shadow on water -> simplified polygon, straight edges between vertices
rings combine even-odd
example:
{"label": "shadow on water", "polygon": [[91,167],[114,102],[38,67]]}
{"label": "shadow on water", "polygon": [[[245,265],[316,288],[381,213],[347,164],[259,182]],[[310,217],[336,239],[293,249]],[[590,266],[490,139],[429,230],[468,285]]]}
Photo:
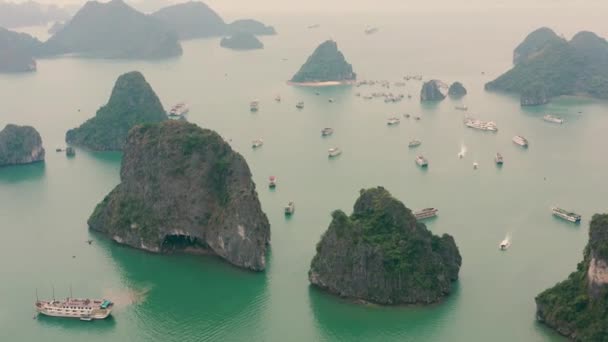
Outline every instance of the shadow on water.
{"label": "shadow on water", "polygon": [[[457,281],[453,286],[453,292],[443,302],[426,306],[383,306],[371,304],[360,304],[346,299],[340,298],[311,285],[309,287],[309,293],[310,303],[320,335],[327,340],[376,340],[380,341],[405,339],[413,341],[436,340],[436,336],[441,333],[435,330],[443,326],[441,322],[449,319],[448,314],[453,311],[457,304],[460,292],[459,285]],[[371,325],[375,329],[368,329]]]}
{"label": "shadow on water", "polygon": [[83,153],[85,153],[92,158],[98,161],[106,163],[118,163],[120,164],[122,157],[122,152],[115,151],[101,152],[97,152],[80,149],[76,152]]}
{"label": "shadow on water", "polygon": [[23,182],[26,181],[35,181],[39,180],[43,178],[45,174],[45,162],[38,162],[36,163],[10,166],[0,167],[0,183],[6,183],[10,184]]}
{"label": "shadow on water", "polygon": [[143,294],[139,301],[129,303],[127,310],[135,310],[139,325],[148,332],[147,340],[170,340],[177,326],[180,330],[180,337],[195,336],[199,339],[209,338],[219,333],[226,336],[243,332],[260,324],[259,319],[268,299],[266,274],[240,269],[214,256],[177,254],[167,255],[159,255],[116,244],[96,232],[91,234],[96,237],[95,241],[105,250],[118,267],[126,292]]}
{"label": "shadow on water", "polygon": [[91,329],[95,329],[96,333],[112,330],[116,327],[116,321],[112,315],[103,320],[95,320],[87,322],[80,321],[79,319],[70,319],[55,317],[51,317],[42,315],[38,315],[36,318],[40,325],[47,327],[55,328],[72,332],[91,332]]}

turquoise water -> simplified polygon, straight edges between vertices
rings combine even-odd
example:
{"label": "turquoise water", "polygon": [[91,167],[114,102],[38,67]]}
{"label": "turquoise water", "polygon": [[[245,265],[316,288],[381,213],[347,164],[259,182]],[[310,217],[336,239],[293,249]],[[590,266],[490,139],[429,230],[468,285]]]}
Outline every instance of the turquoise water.
{"label": "turquoise water", "polygon": [[[0,271],[0,341],[60,340],[65,341],[198,341],[205,340],[324,341],[347,340],[384,341],[541,341],[562,339],[534,321],[534,296],[574,271],[587,239],[587,226],[592,213],[605,211],[607,161],[599,150],[607,144],[608,103],[576,98],[559,99],[544,108],[521,109],[516,97],[483,92],[483,84],[510,67],[512,48],[531,30],[545,23],[568,35],[585,28],[608,37],[601,18],[591,15],[583,28],[564,20],[570,13],[473,12],[469,13],[418,14],[332,17],[263,17],[282,34],[264,38],[265,50],[245,53],[220,49],[218,39],[184,42],[184,57],[158,62],[92,60],[65,58],[39,61],[39,72],[26,75],[0,75],[0,126],[10,123],[34,125],[41,133],[47,152],[46,163],[0,169]],[[119,182],[120,153],[92,153],[79,149],[72,160],[53,150],[62,145],[65,131],[89,118],[108,98],[117,76],[131,70],[141,70],[166,106],[186,100],[192,109],[188,120],[217,131],[247,159],[272,228],[272,241],[267,272],[260,274],[239,270],[213,257],[172,255],[160,256],[122,247],[88,231],[86,221],[96,204]],[[354,305],[309,287],[306,275],[316,242],[329,223],[332,209],[350,211],[360,188],[383,185],[410,208],[438,207],[439,217],[427,223],[432,232],[453,234],[464,260],[455,292],[444,303],[429,307],[383,307]],[[354,97],[354,92],[370,93],[373,89],[343,87],[319,90],[288,87],[285,83],[319,42],[333,37],[362,79],[386,79],[397,82],[404,74],[421,74],[449,82],[462,81],[470,92],[464,100],[473,116],[498,122],[499,133],[473,131],[462,124],[463,113],[453,109],[460,101],[446,100],[438,104],[421,104],[416,100],[420,85],[417,81],[391,91],[412,93],[415,99],[394,104]],[[111,319],[97,323],[32,317],[36,288],[40,297],[67,296],[71,285],[75,296],[107,296],[118,303]],[[555,204],[580,212],[584,219],[580,227],[552,218],[548,207]],[[422,116],[422,121],[403,119],[399,126],[387,127],[386,118],[405,113]],[[548,124],[541,119],[545,113],[557,113],[566,119],[564,126]],[[431,163],[426,172],[414,166],[415,153],[423,153]],[[524,151],[510,141],[517,133],[530,139],[530,148]],[[292,199],[298,207],[293,219],[285,220],[282,207]],[[509,232],[514,246],[502,254],[496,246]],[[345,152],[338,158],[328,161],[326,150],[337,145]],[[367,24],[382,26],[378,35],[366,36],[361,33]],[[265,185],[270,174],[278,177],[278,189],[270,193]],[[492,158],[498,150],[505,156],[505,166],[497,169]],[[252,99],[260,99],[260,112],[250,114],[248,104]],[[417,150],[409,150],[406,143],[416,137],[424,142]],[[320,129],[329,126],[336,130],[333,136],[321,139]],[[253,152],[251,140],[261,136],[266,144]],[[456,158],[462,143],[469,150],[463,160]],[[307,108],[298,112],[294,104],[303,99]],[[307,31],[306,26],[319,21],[322,27]],[[278,93],[284,99],[279,105],[272,100]],[[471,166],[475,160],[480,166],[475,172]]]}

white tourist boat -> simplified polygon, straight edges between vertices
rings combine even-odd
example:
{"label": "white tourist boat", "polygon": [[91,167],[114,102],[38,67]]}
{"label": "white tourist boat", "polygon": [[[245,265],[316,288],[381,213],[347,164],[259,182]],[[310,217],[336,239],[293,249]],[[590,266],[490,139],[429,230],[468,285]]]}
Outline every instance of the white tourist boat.
{"label": "white tourist boat", "polygon": [[295,210],[295,203],[292,201],[290,201],[287,205],[284,210],[285,214],[289,216],[294,214]]}
{"label": "white tourist boat", "polygon": [[498,130],[496,123],[492,121],[485,121],[477,119],[471,118],[466,118],[464,121],[465,125],[470,128],[486,131],[497,132]]}
{"label": "white tourist boat", "polygon": [[408,147],[412,148],[420,146],[423,143],[419,140],[415,139],[409,142]]}
{"label": "white tourist boat", "polygon": [[550,114],[543,116],[543,120],[551,123],[562,124],[564,123],[564,120],[562,118],[552,115],[548,115]]}
{"label": "white tourist boat", "polygon": [[424,156],[420,155],[418,155],[415,160],[416,164],[421,167],[427,167],[428,165],[428,161]]}
{"label": "white tourist boat", "polygon": [[551,209],[554,216],[558,217],[564,220],[574,223],[580,223],[581,221],[581,215],[580,215],[576,213],[565,210],[558,207],[552,207]]}
{"label": "white tourist boat", "polygon": [[184,116],[189,112],[189,108],[186,103],[182,102],[175,104],[169,111],[168,114],[169,117],[174,118],[179,118]]}
{"label": "white tourist boat", "polygon": [[512,138],[512,140],[513,142],[518,145],[524,147],[528,147],[529,144],[527,139],[522,136],[517,135]]}
{"label": "white tourist boat", "polygon": [[418,220],[421,220],[429,218],[434,217],[437,215],[438,209],[434,208],[424,208],[424,209],[416,211],[413,213],[414,217]]}
{"label": "white tourist boat", "polygon": [[110,316],[114,304],[110,300],[104,299],[89,299],[67,298],[64,300],[36,300],[35,307],[37,313],[47,316],[69,318],[75,318],[86,321],[104,319]]}
{"label": "white tourist boat", "polygon": [[478,169],[479,165],[477,162],[474,162],[473,165],[473,169],[476,169],[474,170]]}
{"label": "white tourist boat", "polygon": [[333,158],[331,157],[336,157],[342,154],[342,152],[339,148],[335,147],[333,148],[328,149],[328,157]]}
{"label": "white tourist boat", "polygon": [[327,127],[325,128],[323,128],[321,132],[322,136],[324,136],[324,137],[332,135],[334,132],[333,128]]}
{"label": "white tourist boat", "polygon": [[465,105],[458,105],[460,106],[455,106],[455,109],[458,110],[464,111],[468,111],[468,107]]}
{"label": "white tourist boat", "polygon": [[498,165],[503,165],[504,161],[504,160],[503,156],[499,153],[496,153],[495,158],[495,163]]}
{"label": "white tourist boat", "polygon": [[508,249],[511,245],[510,239],[507,236],[499,245],[499,249],[504,251]]}
{"label": "white tourist boat", "polygon": [[392,117],[387,120],[387,125],[391,126],[396,125],[398,125],[400,123],[400,119],[396,117]]}
{"label": "white tourist boat", "polygon": [[252,141],[252,148],[258,148],[263,146],[263,140],[261,139],[256,139]]}

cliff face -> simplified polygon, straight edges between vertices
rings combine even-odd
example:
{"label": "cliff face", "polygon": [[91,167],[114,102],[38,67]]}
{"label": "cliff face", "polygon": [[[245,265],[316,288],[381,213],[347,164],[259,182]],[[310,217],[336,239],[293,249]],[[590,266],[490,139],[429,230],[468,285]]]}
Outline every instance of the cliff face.
{"label": "cliff face", "polygon": [[335,81],[339,82],[356,80],[356,75],[353,71],[352,65],[347,62],[344,56],[338,49],[336,42],[329,40],[316,47],[317,48],[291,80],[291,82],[297,83],[316,82],[324,82]]}
{"label": "cliff face", "polygon": [[22,33],[13,32],[0,27],[0,72],[12,73],[13,72],[27,72],[36,70],[36,63],[33,57],[36,54],[42,43],[36,39],[26,34]]}
{"label": "cliff face", "polygon": [[241,33],[236,33],[229,37],[226,37],[221,40],[220,45],[222,47],[237,50],[246,50],[263,49],[264,46],[262,42],[253,35],[248,33]]}
{"label": "cliff face", "polygon": [[270,227],[266,215],[262,212],[250,171],[243,157],[237,153],[216,133],[186,122],[169,120],[162,123],[137,126],[130,131],[126,144],[121,169],[121,182],[96,208],[88,222],[91,229],[105,233],[117,242],[137,248],[160,253],[176,251],[214,254],[237,266],[258,271],[264,270],[266,249],[270,239]]}
{"label": "cliff face", "polygon": [[178,41],[177,34],[157,19],[143,14],[130,7],[121,0],[113,0],[106,3],[91,1],[87,2],[62,29],[55,34],[43,45],[40,54],[46,56],[65,54],[76,54],[90,57],[103,58],[156,59],[182,55],[182,48]]}
{"label": "cliff face", "polygon": [[449,96],[453,97],[454,98],[459,98],[465,96],[467,93],[467,91],[463,84],[459,82],[454,82],[449,88],[448,92]]}
{"label": "cliff face", "polygon": [[564,95],[580,95],[603,99],[608,99],[608,41],[590,32],[579,32],[569,41],[557,36],[553,31],[544,28],[531,33],[516,49],[514,53],[514,67],[493,81],[486,84],[485,89],[490,90],[509,92],[522,95],[522,103],[542,103],[527,95],[529,84],[540,85],[544,91],[547,101],[553,97]]}
{"label": "cliff face", "polygon": [[42,145],[42,140],[38,132],[32,126],[19,126],[8,124],[0,133],[0,166],[4,166],[21,164],[25,164],[43,161],[45,156],[45,151]]}
{"label": "cliff face", "polygon": [[166,114],[160,101],[141,73],[137,72],[131,72],[118,77],[108,103],[97,111],[96,116],[88,120],[79,127],[69,130],[66,134],[66,142],[70,144],[79,145],[95,151],[115,151],[122,150],[129,130],[134,126],[139,124],[160,122],[167,119]]}
{"label": "cliff face", "polygon": [[461,257],[453,238],[449,235],[435,236],[427,230],[424,224],[417,222],[410,210],[381,187],[361,191],[361,195],[355,204],[353,213],[350,217],[338,210],[332,214],[333,220],[317,246],[317,252],[312,261],[309,273],[309,279],[312,284],[340,296],[381,304],[391,305],[420,303],[425,304],[436,302],[451,292],[452,284],[457,279],[461,261]]}
{"label": "cliff face", "polygon": [[588,246],[585,248],[583,261],[577,265],[577,269],[565,280],[539,294],[536,298],[538,320],[566,336],[578,341],[608,341],[608,275],[608,214],[594,215],[590,225]]}
{"label": "cliff face", "polygon": [[446,93],[447,85],[442,82],[438,80],[431,80],[424,83],[421,90],[421,96],[420,94],[421,101],[440,101],[446,98]]}

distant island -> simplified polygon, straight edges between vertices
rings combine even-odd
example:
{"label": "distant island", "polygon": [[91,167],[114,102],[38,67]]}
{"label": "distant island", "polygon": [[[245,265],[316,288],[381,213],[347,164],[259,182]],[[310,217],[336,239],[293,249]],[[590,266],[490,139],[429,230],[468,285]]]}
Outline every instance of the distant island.
{"label": "distant island", "polygon": [[66,26],[67,22],[62,22],[56,21],[58,22],[54,22],[54,24],[46,31],[51,35],[53,35],[57,33],[63,29]]}
{"label": "distant island", "polygon": [[433,235],[424,224],[417,221],[411,211],[381,186],[361,191],[351,216],[347,216],[344,212],[337,210],[332,213],[332,222],[316,247],[316,254],[312,261],[309,273],[309,279],[312,284],[342,297],[385,305],[412,304],[427,304],[438,302],[452,291],[452,283],[457,280],[461,262],[461,256],[452,236],[445,234],[441,237]]}
{"label": "distant island", "polygon": [[157,59],[182,55],[182,49],[178,39],[177,34],[160,21],[137,11],[130,7],[121,0],[113,0],[106,3],[91,1],[87,2],[65,26],[55,34],[45,43],[40,52],[40,56],[50,56],[66,54],[75,54],[80,56],[102,58],[141,59]]}
{"label": "distant island", "polygon": [[459,82],[455,82],[450,85],[450,86],[448,90],[448,95],[451,97],[456,98],[460,98],[466,95],[467,91],[463,84]]}
{"label": "distant island", "polygon": [[45,151],[42,145],[42,140],[40,135],[35,128],[28,126],[20,126],[9,124],[0,133],[0,167],[21,164],[26,164],[43,161],[45,157]]}
{"label": "distant island", "polygon": [[196,1],[188,2],[174,5],[163,8],[153,13],[152,16],[160,20],[166,25],[175,31],[178,35],[180,39],[186,39],[212,37],[224,35],[227,31],[227,27],[225,22],[217,13],[204,3]]}
{"label": "distant island", "polygon": [[239,32],[234,34],[231,36],[222,38],[220,45],[222,47],[231,49],[236,50],[246,50],[263,49],[264,45],[257,37],[252,34],[248,33]]}
{"label": "distant island", "polygon": [[32,1],[17,2],[13,1],[0,1],[0,27],[9,28],[44,25],[57,21],[63,21],[70,18],[70,13],[66,9],[53,5],[45,5]]}
{"label": "distant island", "polygon": [[538,320],[575,341],[608,341],[608,299],[607,295],[608,291],[608,214],[595,214],[591,220],[589,232],[589,241],[584,251],[584,260],[578,264],[577,269],[565,280],[539,294],[536,298]]}
{"label": "distant island", "polygon": [[602,99],[608,99],[608,42],[604,39],[591,32],[579,32],[569,41],[559,36],[549,28],[541,28],[529,34],[523,42],[515,49],[513,59],[514,67],[503,75],[485,85],[486,90],[515,93],[521,95],[521,106],[540,105],[547,103],[551,98],[564,95],[585,96]]}
{"label": "distant island", "polygon": [[445,99],[448,90],[448,86],[440,80],[431,80],[424,83],[422,87],[420,97],[421,101],[440,101]]}
{"label": "distant island", "polygon": [[0,73],[29,72],[37,70],[37,65],[34,57],[42,43],[36,39],[26,34],[14,32],[8,30],[0,27]]}
{"label": "distant island", "polygon": [[119,77],[115,84],[110,98],[107,104],[99,109],[94,117],[88,120],[79,127],[69,130],[66,134],[66,143],[81,146],[96,151],[118,151],[123,149],[126,139],[129,130],[136,125],[146,123],[154,123],[163,121],[167,119],[166,113],[159,99],[142,74],[138,72],[130,72]]}
{"label": "distant island", "polygon": [[310,86],[327,86],[345,84],[350,84],[356,81],[356,74],[353,70],[352,65],[347,62],[344,56],[338,49],[337,43],[329,39],[317,47],[313,53],[307,60],[297,73],[293,76],[289,83],[293,85]]}
{"label": "distant island", "polygon": [[238,33],[246,33],[254,35],[275,35],[276,33],[275,29],[271,26],[267,26],[261,22],[253,19],[241,19],[233,22],[228,25],[228,31],[233,34]]}
{"label": "distant island", "polygon": [[104,233],[118,243],[157,253],[169,253],[178,252],[216,255],[237,266],[261,272],[266,266],[266,252],[270,237],[270,227],[267,217],[262,211],[250,170],[244,158],[233,150],[217,133],[186,122],[169,120],[158,124],[148,124],[136,126],[129,132],[121,167],[121,183],[105,197],[95,209],[88,221],[90,229]]}

